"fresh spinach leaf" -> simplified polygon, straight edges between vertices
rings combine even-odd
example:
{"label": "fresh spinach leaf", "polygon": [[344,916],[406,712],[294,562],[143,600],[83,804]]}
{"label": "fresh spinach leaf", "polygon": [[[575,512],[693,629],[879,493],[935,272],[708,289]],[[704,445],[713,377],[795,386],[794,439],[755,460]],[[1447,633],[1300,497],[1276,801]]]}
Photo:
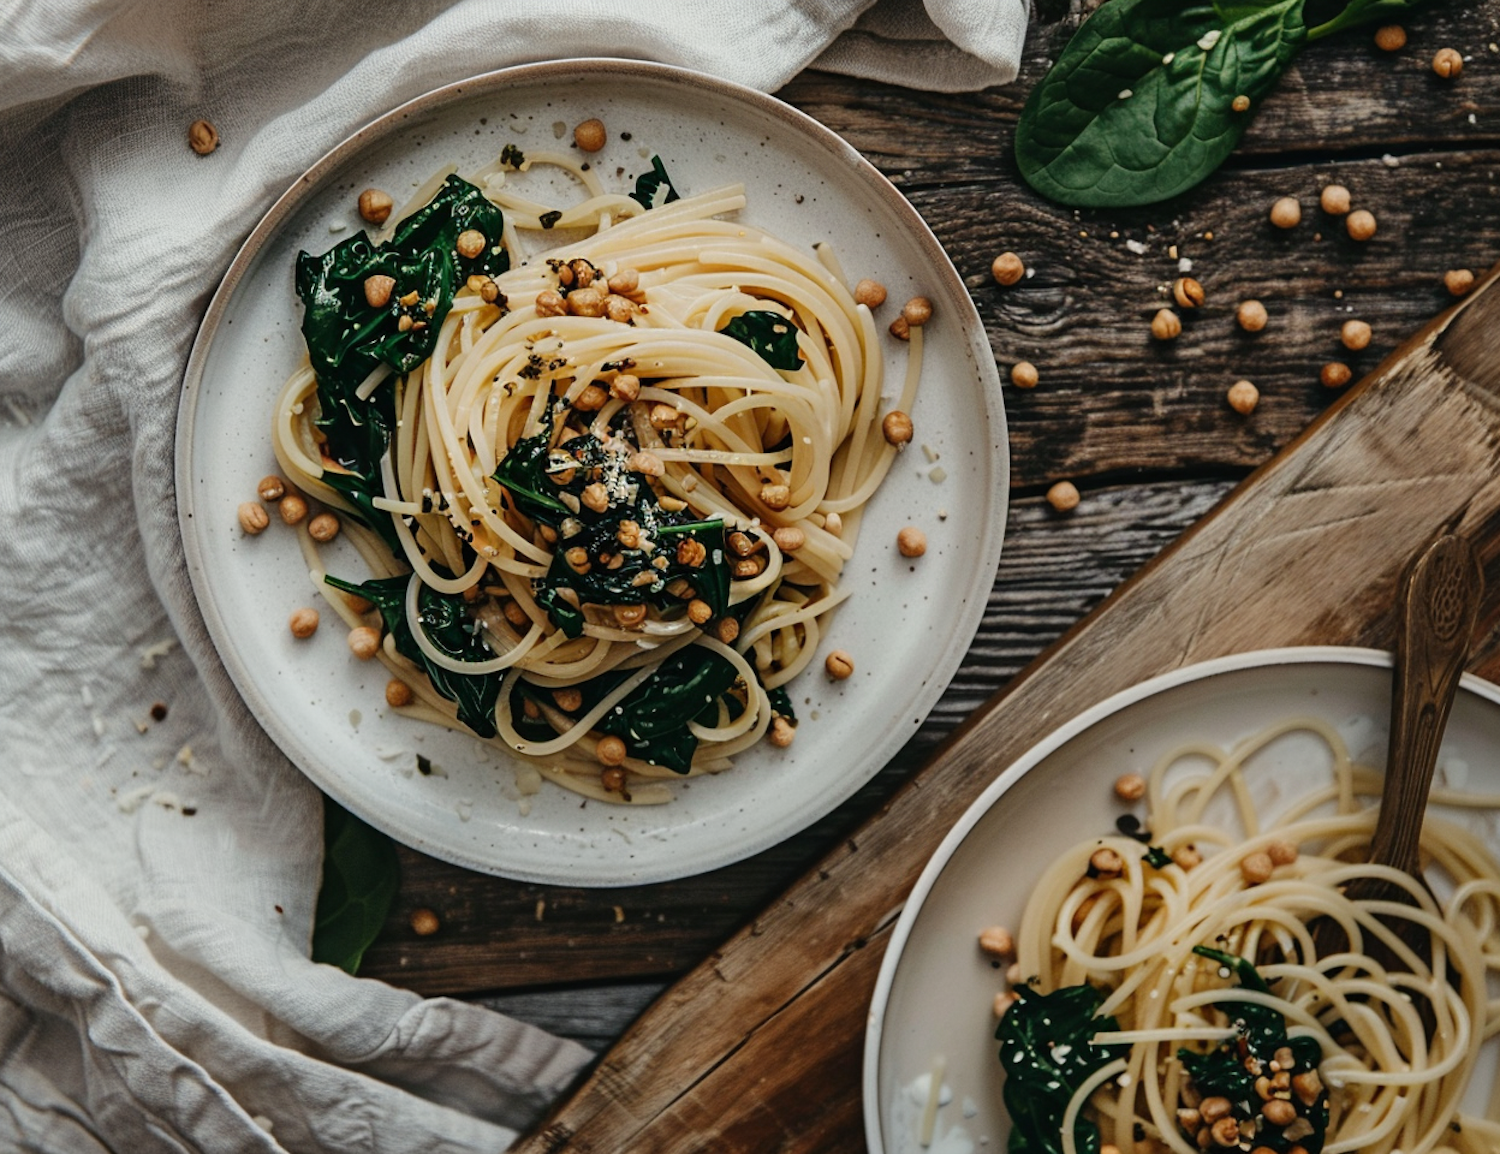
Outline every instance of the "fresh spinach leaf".
{"label": "fresh spinach leaf", "polygon": [[390,838],[360,820],[324,796],[324,838],[325,848],[322,882],[318,896],[312,944],[312,960],[338,966],[351,974],[356,974],[364,953],[381,930],[399,885],[399,867],[395,848]]}
{"label": "fresh spinach leaf", "polygon": [[672,183],[659,156],[652,156],[652,170],[642,174],[637,178],[635,190],[629,195],[647,210],[679,200],[679,195]]}
{"label": "fresh spinach leaf", "polygon": [[[503,673],[465,674],[434,664],[415,642],[406,613],[406,593],[410,576],[374,579],[356,585],[325,574],[325,581],[332,587],[364,597],[379,610],[398,652],[421,667],[438,693],[455,703],[459,720],[481,737],[495,737],[494,713],[503,677]],[[418,593],[418,611],[425,636],[440,652],[461,662],[488,661],[493,655],[484,643],[482,631],[471,621],[461,594],[443,594],[423,584]]]}
{"label": "fresh spinach leaf", "polygon": [[[388,515],[373,508],[372,499],[381,492],[380,465],[395,424],[394,377],[412,370],[429,356],[459,285],[471,274],[498,275],[508,268],[509,258],[500,243],[503,215],[476,187],[451,175],[431,201],[401,222],[385,244],[376,245],[363,230],[318,257],[302,251],[296,261],[295,288],[304,305],[302,329],[318,384],[319,416],[316,423],[325,438],[322,450],[339,468],[326,471],[325,480],[355,506],[357,517],[376,530],[399,553]],[[395,284],[385,304],[371,306],[363,289],[367,278],[377,275],[389,276]],[[473,228],[490,241],[476,257],[466,259],[455,250],[458,234]],[[359,385],[383,364],[394,371],[368,398],[357,396]]]}
{"label": "fresh spinach leaf", "polygon": [[[1090,1041],[1097,1032],[1116,1030],[1119,1024],[1112,1016],[1095,1016],[1103,1000],[1102,992],[1088,984],[1060,988],[1044,996],[1025,986],[1016,990],[1017,999],[1001,1019],[996,1031],[1000,1060],[1006,1074],[1003,1097],[1012,1125],[1008,1147],[1009,1154],[1062,1154],[1062,1120],[1068,1104],[1078,1087],[1101,1067],[1129,1053],[1129,1045],[1095,1045]],[[1098,1154],[1102,1142],[1097,1124],[1079,1115],[1074,1128],[1075,1148],[1083,1154]]]}
{"label": "fresh spinach leaf", "polygon": [[1337,16],[1312,28],[1308,37],[1311,42],[1348,28],[1398,16],[1419,5],[1424,0],[1351,0]]}
{"label": "fresh spinach leaf", "polygon": [[1173,861],[1163,848],[1158,846],[1150,846],[1142,859],[1155,869],[1163,869]]}
{"label": "fresh spinach leaf", "polygon": [[1300,0],[1214,5],[1173,0],[1110,0],[1087,19],[1049,72],[1031,93],[1017,128],[1016,157],[1024,177],[1041,194],[1067,205],[1091,207],[1143,205],[1172,197],[1198,184],[1230,154],[1251,118],[1249,111],[1234,111],[1235,98],[1245,96],[1252,107],[1265,96],[1308,38]]}
{"label": "fresh spinach leaf", "polygon": [[796,370],[802,366],[802,358],[797,346],[797,327],[781,314],[768,310],[754,310],[737,315],[718,331],[746,345],[774,368],[781,370]]}

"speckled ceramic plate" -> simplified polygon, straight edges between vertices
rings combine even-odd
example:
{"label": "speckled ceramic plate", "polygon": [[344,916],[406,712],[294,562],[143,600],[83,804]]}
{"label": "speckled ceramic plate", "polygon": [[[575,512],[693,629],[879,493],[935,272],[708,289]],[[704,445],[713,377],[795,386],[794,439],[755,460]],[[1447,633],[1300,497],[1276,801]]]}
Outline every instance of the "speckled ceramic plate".
{"label": "speckled ceramic plate", "polygon": [[[255,229],[210,306],[189,364],[178,432],[178,508],[191,577],[216,648],[248,705],[286,754],[324,790],[371,823],[417,849],[470,868],[541,882],[607,886],[659,881],[707,871],[757,852],[810,824],[866,783],[913,732],[956,670],[979,621],[997,564],[1007,505],[1008,452],[999,381],[981,323],[954,268],[914,210],[854,149],[809,118],[763,94],[678,69],[623,61],[589,60],[523,66],[451,85],[406,104],[350,137],[299,180]],[[236,508],[275,465],[268,436],[272,399],[303,353],[291,268],[298,249],[322,252],[358,226],[355,197],[364,186],[384,187],[399,201],[443,164],[474,170],[512,141],[522,148],[566,147],[571,126],[592,116],[609,126],[609,143],[592,160],[606,183],[627,192],[655,153],[685,193],[743,181],[750,201],[743,217],[801,245],[830,240],[849,274],[883,279],[895,306],[918,292],[935,301],[913,443],[871,504],[846,578],[855,594],[834,616],[825,643],[855,655],[857,675],[834,685],[816,668],[789,686],[802,723],[793,748],[750,750],[725,774],[683,783],[671,805],[636,809],[589,803],[551,785],[522,806],[508,756],[487,744],[387,712],[382,667],[351,660],[340,628],[295,643],[285,624],[295,606],[315,603],[300,550],[285,531],[245,538],[237,527]],[[896,554],[894,536],[907,523],[925,528],[930,549],[916,564]],[[335,551],[329,570],[364,574],[356,557]],[[431,777],[414,773],[418,751],[439,768]],[[904,364],[903,350],[889,343],[890,375]]]}
{"label": "speckled ceramic plate", "polygon": [[[1091,830],[1108,831],[1123,811],[1111,788],[1120,773],[1147,772],[1160,757],[1193,741],[1229,747],[1279,721],[1310,714],[1335,726],[1357,760],[1384,765],[1392,674],[1389,654],[1350,648],[1293,648],[1242,654],[1183,668],[1116,694],[1063,726],[1000,774],[946,837],[920,877],[894,929],[876,986],[867,1030],[863,1087],[867,1143],[871,1154],[1001,1154],[1009,1132],[991,1006],[1004,978],[976,947],[978,932],[989,925],[1017,926],[1034,883],[1051,858]],[[1451,715],[1438,759],[1439,781],[1478,793],[1500,793],[1500,688],[1466,675]],[[1248,762],[1248,784],[1262,812],[1273,815],[1303,793],[1308,766],[1327,766],[1325,746],[1306,734],[1292,734],[1271,744]],[[931,1072],[939,1054],[946,1060],[943,1093],[933,1144],[921,1147],[918,1132]],[[1497,1068],[1497,1042],[1490,1042],[1472,1078],[1466,1105],[1483,1116]],[[1500,850],[1500,824],[1493,813],[1449,810],[1444,816],[1471,826]]]}

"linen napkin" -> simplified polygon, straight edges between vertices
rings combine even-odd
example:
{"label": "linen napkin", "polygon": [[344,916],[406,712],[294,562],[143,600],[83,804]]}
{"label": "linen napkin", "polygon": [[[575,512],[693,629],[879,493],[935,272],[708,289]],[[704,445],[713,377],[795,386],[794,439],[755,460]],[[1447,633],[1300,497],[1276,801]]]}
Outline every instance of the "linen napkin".
{"label": "linen napkin", "polygon": [[[208,297],[252,223],[307,165],[356,127],[424,89],[507,64],[575,54],[661,59],[771,90],[811,63],[896,82],[973,88],[1012,79],[1026,20],[1022,0],[852,0],[687,0],[605,4],[587,0],[281,4],[248,0],[15,0],[0,10],[0,620],[0,1148],[74,1154],[90,1151],[493,1151],[503,1149],[578,1074],[588,1051],[475,1005],[411,994],[308,960],[322,852],[320,797],[247,716],[209,642],[185,573],[173,495],[174,423],[186,355]],[[204,159],[187,150],[186,126],[201,116],[217,125],[224,146]]]}

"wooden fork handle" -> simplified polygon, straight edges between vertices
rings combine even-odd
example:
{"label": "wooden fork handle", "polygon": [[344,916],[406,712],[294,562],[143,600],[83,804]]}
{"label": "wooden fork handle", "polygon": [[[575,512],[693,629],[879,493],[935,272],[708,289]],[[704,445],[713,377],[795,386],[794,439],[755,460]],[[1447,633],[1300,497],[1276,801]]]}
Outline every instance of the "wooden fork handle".
{"label": "wooden fork handle", "polygon": [[1392,704],[1390,752],[1378,822],[1372,839],[1370,860],[1415,874],[1419,873],[1418,845],[1440,741],[1465,663],[1483,589],[1483,577],[1478,555],[1467,539],[1445,534],[1420,555],[1403,579],[1398,608],[1398,634]]}

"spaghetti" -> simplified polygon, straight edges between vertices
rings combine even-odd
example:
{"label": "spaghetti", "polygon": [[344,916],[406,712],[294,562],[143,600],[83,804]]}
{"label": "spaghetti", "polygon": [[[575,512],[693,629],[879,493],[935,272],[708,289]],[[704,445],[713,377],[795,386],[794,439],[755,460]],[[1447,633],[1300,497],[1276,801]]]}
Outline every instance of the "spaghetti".
{"label": "spaghetti", "polygon": [[[746,204],[738,186],[679,198],[658,159],[630,197],[605,191],[595,172],[566,156],[507,150],[469,182],[440,173],[383,243],[356,240],[298,265],[312,357],[286,383],[276,403],[272,438],[279,463],[298,488],[355,519],[348,532],[374,577],[358,584],[327,575],[313,540],[301,534],[315,582],[346,624],[384,629],[378,657],[416,696],[403,713],[498,741],[549,779],[592,798],[638,804],[670,800],[665,781],[719,770],[768,734],[788,744],[795,720],[784,686],[812,661],[827,613],[848,595],[838,578],[855,545],[861,512],[898,451],[881,436],[884,356],[869,308],[855,301],[826,245],[809,255],[730,216]],[[584,199],[555,211],[517,191],[515,173],[553,165],[576,179]],[[908,367],[893,408],[909,412],[921,371],[922,329],[911,328]],[[528,257],[524,235],[544,235],[555,247]],[[451,264],[451,285],[429,276],[434,259]]]}
{"label": "spaghetti", "polygon": [[[1181,750],[1156,765],[1148,779],[1150,851],[1128,836],[1091,839],[1061,854],[1038,882],[1016,936],[1018,1001],[1000,1019],[1001,1060],[1018,1089],[1029,1076],[1020,1040],[1039,1008],[1058,996],[1087,1003],[1081,1037],[1090,1057],[1071,1084],[1051,1148],[1075,1154],[1087,1131],[1125,1153],[1210,1150],[1475,1154],[1500,1150],[1500,1122],[1467,1114],[1459,1106],[1483,1043],[1500,1029],[1500,1001],[1488,992],[1500,962],[1500,865],[1479,836],[1433,813],[1427,816],[1420,849],[1444,902],[1403,872],[1365,864],[1381,775],[1352,762],[1338,733],[1321,721],[1297,718],[1227,752],[1206,746]],[[1242,766],[1259,751],[1292,731],[1316,734],[1330,749],[1332,775],[1269,823],[1251,803]],[[1319,917],[1337,920],[1349,944],[1337,954],[1318,956],[1309,924]],[[1341,887],[1373,875],[1404,893],[1403,901],[1350,900]],[[1434,804],[1500,809],[1500,800],[1436,789]],[[1429,958],[1404,946],[1391,927],[1399,920],[1414,924],[1430,942]],[[1228,796],[1240,828],[1231,830],[1204,817],[1209,803]],[[1363,951],[1376,938],[1393,948],[1401,963],[1387,970]],[[1431,1007],[1430,1037],[1417,1007]]]}

